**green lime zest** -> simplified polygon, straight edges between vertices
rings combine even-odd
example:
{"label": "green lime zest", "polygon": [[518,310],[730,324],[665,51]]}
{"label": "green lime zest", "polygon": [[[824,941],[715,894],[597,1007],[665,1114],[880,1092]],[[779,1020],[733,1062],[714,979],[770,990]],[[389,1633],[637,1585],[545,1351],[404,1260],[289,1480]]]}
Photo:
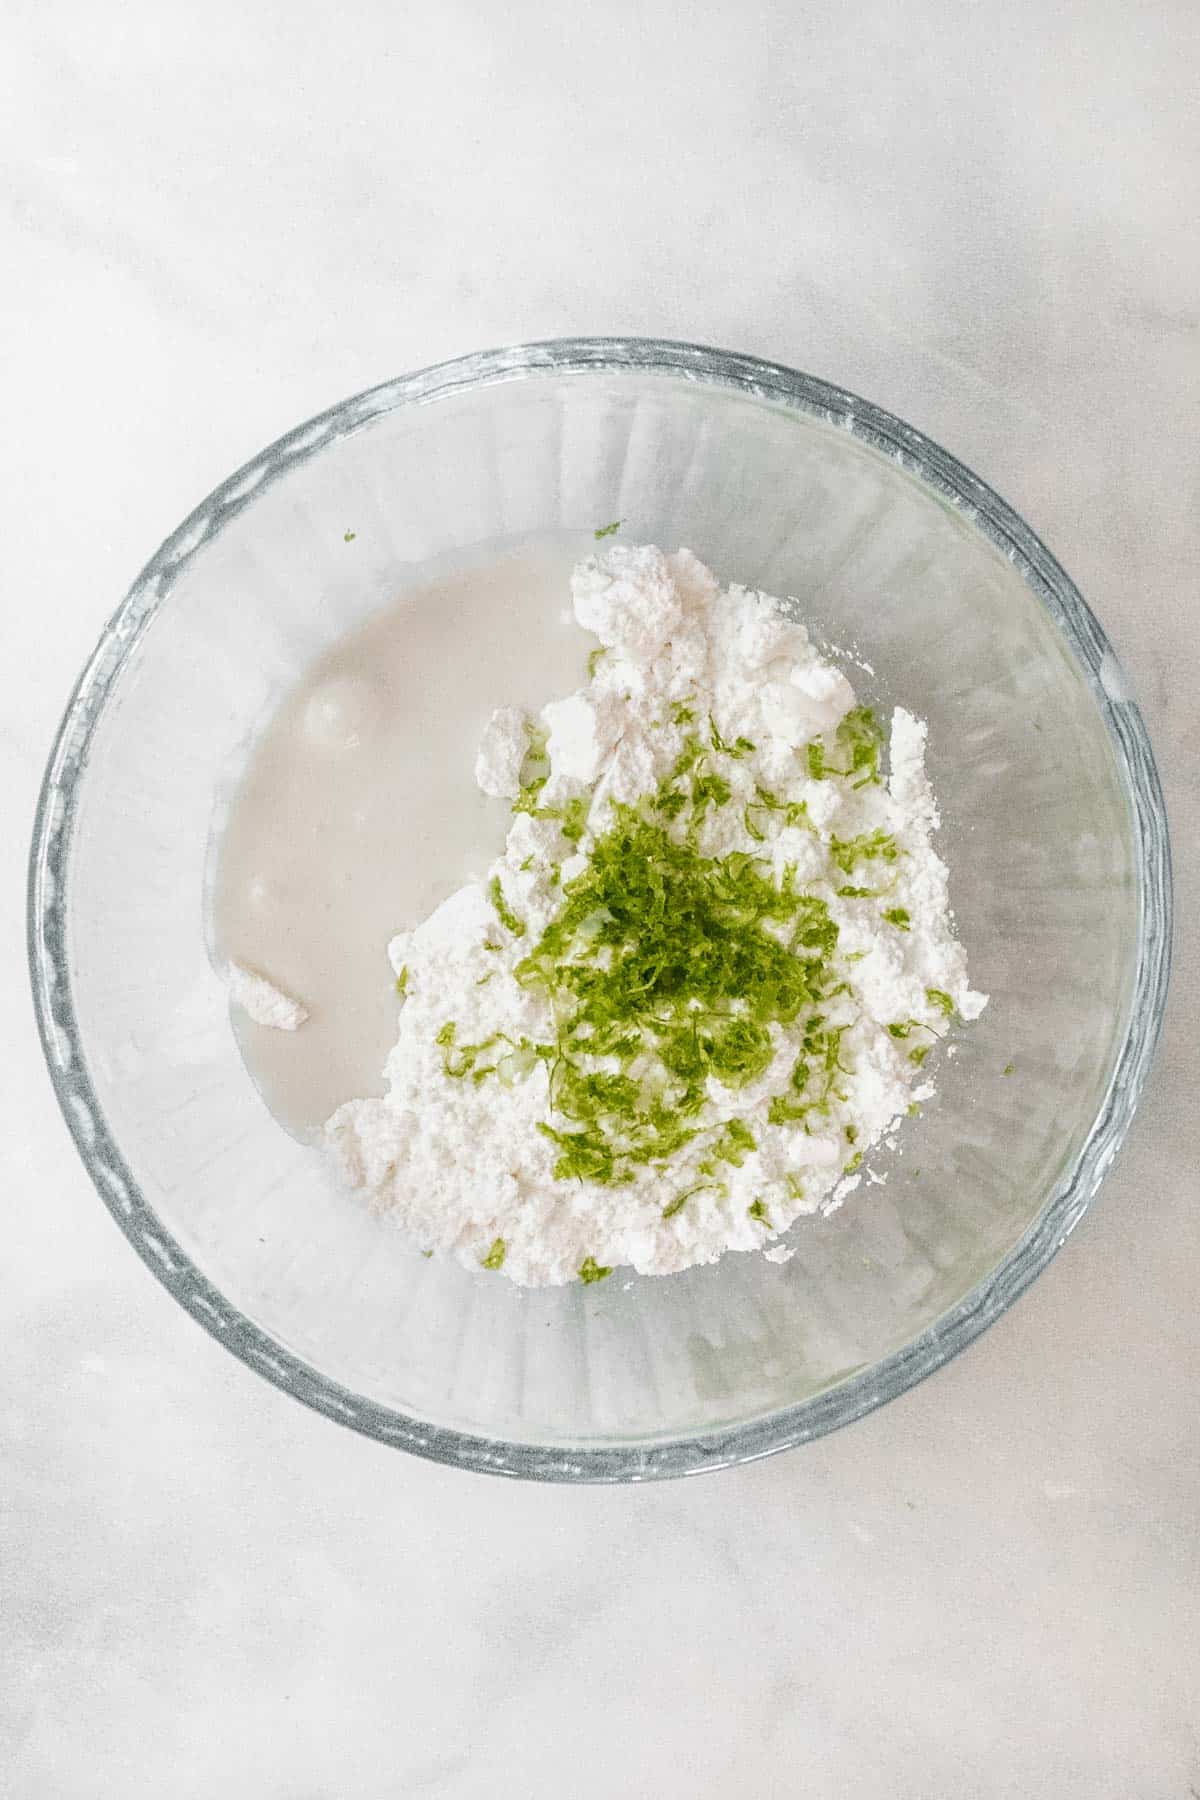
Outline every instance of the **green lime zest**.
{"label": "green lime zest", "polygon": [[697,734],[688,733],[671,769],[661,781],[649,804],[651,810],[671,822],[688,812],[687,831],[689,840],[694,844],[710,808],[722,808],[730,802],[733,792],[723,775],[707,766],[707,749]]}
{"label": "green lime zest", "polygon": [[857,862],[864,860],[880,860],[890,864],[898,859],[900,852],[894,836],[879,830],[848,839],[831,838],[829,847],[831,859],[844,874],[849,875]]}
{"label": "green lime zest", "polygon": [[497,1237],[486,1255],[481,1260],[481,1267],[490,1270],[497,1270],[501,1268],[505,1259],[507,1248],[506,1241],[501,1237]]}
{"label": "green lime zest", "polygon": [[1004,1077],[1011,1076],[1015,1071],[1015,1063],[1009,1061],[1001,1072]]}
{"label": "green lime zest", "polygon": [[456,1040],[457,1026],[453,1020],[444,1022],[435,1037],[435,1042],[443,1051],[443,1069],[445,1074],[454,1080],[463,1080],[470,1074],[476,1081],[493,1072],[494,1065],[481,1069],[477,1067],[479,1057],[504,1038],[504,1034],[495,1033],[486,1039],[472,1044],[459,1044]]}
{"label": "green lime zest", "polygon": [[593,535],[595,540],[601,540],[616,534],[623,522],[620,518],[594,530]]}
{"label": "green lime zest", "polygon": [[827,1116],[831,1109],[831,1099],[836,1096],[836,1081],[838,1073],[849,1073],[840,1062],[841,1040],[847,1026],[830,1027],[823,1014],[813,1014],[806,1023],[800,1053],[790,1076],[790,1091],[773,1096],[768,1109],[768,1123],[775,1125],[801,1122],[806,1128],[809,1114]]}
{"label": "green lime zest", "polygon": [[757,841],[764,841],[765,833],[755,815],[760,813],[781,814],[784,827],[803,826],[812,832],[816,829],[809,816],[806,801],[786,801],[760,785],[756,785],[756,799],[746,805],[743,815],[743,822],[748,834]]}
{"label": "green lime zest", "polygon": [[395,992],[402,997],[407,994],[409,971],[407,964],[401,967],[395,978]]}
{"label": "green lime zest", "polygon": [[[586,867],[564,886],[562,908],[514,971],[517,982],[548,997],[555,1021],[555,1039],[536,1050],[549,1063],[551,1104],[562,1121],[540,1127],[556,1146],[555,1178],[614,1184],[646,1166],[661,1167],[698,1136],[710,1080],[735,1090],[765,1072],[775,1054],[771,1028],[810,1016],[835,983],[830,966],[838,931],[822,900],[797,892],[793,878],[777,882],[769,868],[745,852],[705,858],[689,838],[679,841],[662,821],[631,805],[617,805],[612,825],[592,846]],[[745,1126],[718,1132],[710,1156],[728,1162],[753,1147]]]}
{"label": "green lime zest", "polygon": [[514,814],[525,812],[538,817],[539,797],[549,777],[550,767],[547,753],[548,731],[526,717],[524,727],[527,742],[525,755],[521,766],[519,791],[512,808]]}
{"label": "green lime zest", "polygon": [[668,781],[675,781],[690,773],[704,758],[704,747],[699,737],[693,733],[687,736],[673,766]]}
{"label": "green lime zest", "polygon": [[724,1183],[707,1180],[695,1184],[677,1196],[663,1209],[662,1218],[668,1220],[681,1212],[687,1201],[700,1191],[714,1189],[720,1192],[723,1196],[727,1194],[727,1189]]}
{"label": "green lime zest", "polygon": [[911,925],[911,914],[903,907],[894,907],[883,911],[882,917],[900,931],[909,932]]}
{"label": "green lime zest", "polygon": [[942,990],[928,987],[925,991],[927,1002],[939,1009],[949,1020],[954,1018],[956,1010],[954,1001],[950,994]]}
{"label": "green lime zest", "polygon": [[346,529],[343,534],[343,542],[349,543],[355,540],[357,534],[354,530]]}
{"label": "green lime zest", "polygon": [[[586,796],[577,796],[556,807],[541,804],[541,795],[549,776],[549,764],[546,751],[547,733],[527,720],[525,724],[528,746],[521,772],[521,786],[512,807],[513,814],[527,813],[532,818],[557,821],[564,837],[570,842],[578,842],[583,835],[590,802]],[[524,869],[534,861],[531,855],[520,867]]]}
{"label": "green lime zest", "polygon": [[862,1164],[863,1160],[863,1152],[859,1149],[845,1165],[843,1169],[843,1176],[850,1175],[858,1171]]}
{"label": "green lime zest", "polygon": [[594,678],[600,663],[608,653],[608,647],[599,644],[590,651],[587,660],[587,672],[590,679]]}
{"label": "green lime zest", "polygon": [[576,843],[583,837],[590,803],[586,796],[577,796],[568,800],[559,811],[561,835],[569,842]]}
{"label": "green lime zest", "polygon": [[692,819],[693,829],[703,820],[710,806],[722,807],[728,803],[731,797],[731,789],[725,779],[715,772],[705,772],[694,775],[691,785]]}
{"label": "green lime zest", "polygon": [[879,783],[879,756],[883,733],[871,708],[858,707],[851,710],[844,718],[837,729],[836,738],[839,747],[850,753],[850,766],[847,772],[855,788]]}
{"label": "green lime zest", "polygon": [[720,1133],[711,1153],[715,1159],[739,1167],[744,1163],[746,1154],[754,1152],[758,1147],[752,1132],[743,1120],[733,1119],[726,1122],[720,1129]]}
{"label": "green lime zest", "polygon": [[578,1270],[579,1279],[586,1284],[591,1284],[603,1280],[613,1272],[611,1266],[598,1265],[593,1256],[588,1256]]}
{"label": "green lime zest", "polygon": [[769,1230],[773,1228],[764,1200],[761,1196],[748,1206],[747,1210],[748,1216]]}
{"label": "green lime zest", "polygon": [[726,755],[735,760],[740,760],[746,755],[755,751],[756,747],[752,741],[741,735],[732,740],[727,740],[721,735],[711,714],[709,720],[711,748],[717,753]]}
{"label": "green lime zest", "polygon": [[553,1169],[555,1180],[576,1179],[606,1185],[612,1184],[616,1177],[616,1163],[612,1148],[601,1133],[584,1130],[562,1132],[545,1122],[540,1122],[537,1129],[555,1143],[560,1152]]}
{"label": "green lime zest", "polygon": [[855,789],[880,782],[879,757],[882,740],[882,731],[871,708],[857,707],[846,714],[834,733],[838,752],[846,758],[848,766],[839,767],[829,762],[823,737],[818,736],[808,744],[806,752],[807,767],[810,778],[820,780],[835,775],[850,779]]}
{"label": "green lime zest", "polygon": [[919,1068],[921,1067],[928,1056],[932,1047],[931,1045],[926,1044],[915,1047],[909,1051],[909,1061]]}
{"label": "green lime zest", "polygon": [[505,898],[498,874],[492,878],[488,888],[489,897],[500,921],[513,936],[519,938],[525,936],[526,924],[511,908]]}
{"label": "green lime zest", "polygon": [[[907,1020],[889,1023],[886,1028],[891,1037],[901,1040],[906,1039],[915,1031],[927,1032],[933,1039],[938,1039],[940,1034],[935,1031],[932,1027],[919,1020],[911,1019]],[[925,1049],[926,1055],[931,1047],[927,1045]]]}

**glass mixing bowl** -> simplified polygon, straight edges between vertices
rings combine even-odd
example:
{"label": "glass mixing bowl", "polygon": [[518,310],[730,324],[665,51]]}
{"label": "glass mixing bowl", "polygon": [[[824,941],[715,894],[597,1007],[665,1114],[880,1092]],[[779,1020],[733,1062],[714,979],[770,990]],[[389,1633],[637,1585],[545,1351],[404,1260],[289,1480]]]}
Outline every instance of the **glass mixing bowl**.
{"label": "glass mixing bowl", "polygon": [[[230,478],[159,549],[107,626],[71,700],[48,766],[33,842],[29,918],[33,986],[47,1060],[69,1127],[100,1194],[142,1258],[195,1319],[270,1381],[342,1423],[420,1454],[478,1470],[555,1480],[635,1480],[719,1468],[807,1440],[859,1416],[927,1375],[980,1333],[1046,1265],[1089,1204],[1129,1125],[1158,1033],[1169,966],[1170,876],[1163,801],[1143,722],[1101,628],[1064,572],[1026,526],[976,477],[906,424],[824,382],[743,356],[661,341],[580,339],[481,354],[391,381],[295,430]],[[689,545],[726,580],[797,597],[819,640],[855,649],[878,673],[863,697],[926,716],[958,925],[990,1007],[938,1069],[939,1098],[909,1125],[886,1183],[865,1186],[832,1218],[799,1222],[785,1267],[743,1254],[679,1276],[530,1292],[419,1255],[330,1184],[322,1159],[276,1126],[244,1069],[206,944],[206,888],[220,809],[275,703],[317,654],[443,555],[496,541],[620,519],[625,540]],[[364,555],[346,557],[342,529],[354,520]]]}

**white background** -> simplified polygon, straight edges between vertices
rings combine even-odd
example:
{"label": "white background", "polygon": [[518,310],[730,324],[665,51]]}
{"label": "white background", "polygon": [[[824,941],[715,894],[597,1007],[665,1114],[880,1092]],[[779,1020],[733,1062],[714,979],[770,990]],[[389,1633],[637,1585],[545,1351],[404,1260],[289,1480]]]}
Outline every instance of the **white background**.
{"label": "white background", "polygon": [[[432,4],[6,0],[0,23],[2,462],[0,469],[0,960],[3,1102],[0,1154],[0,1793],[25,1799],[490,1800],[494,1796],[1184,1800],[1200,1795],[1200,1388],[1196,874],[1200,352],[1200,10],[1194,1],[924,0]],[[405,368],[489,344],[581,331],[675,335],[757,352],[828,376],[902,414],[979,469],[1051,543],[1107,625],[1139,688],[1173,806],[1182,930],[1166,1042],[1131,1140],[1097,1207],[1032,1293],[969,1353],[918,1391],[834,1439],[738,1472],[637,1491],[522,1488],[426,1465],[342,1431],[270,1389],[197,1329],[129,1252],[76,1162],[36,1049],[24,974],[21,885],[36,783],[65,696],[103,621],[158,540],[231,468],[312,411]]]}

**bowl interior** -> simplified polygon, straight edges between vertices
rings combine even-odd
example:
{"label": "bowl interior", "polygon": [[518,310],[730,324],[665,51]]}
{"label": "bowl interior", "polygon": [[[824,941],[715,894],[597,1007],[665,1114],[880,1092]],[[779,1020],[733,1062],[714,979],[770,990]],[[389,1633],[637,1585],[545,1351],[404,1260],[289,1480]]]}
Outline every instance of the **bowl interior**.
{"label": "bowl interior", "polygon": [[[376,1433],[456,1456],[456,1432],[491,1441],[468,1460],[528,1472],[639,1472],[665,1449],[683,1467],[697,1438],[711,1459],[740,1454],[787,1408],[795,1437],[863,1407],[865,1372],[936,1338],[947,1317],[1004,1266],[1070,1180],[1108,1092],[1129,1023],[1142,899],[1128,784],[1099,704],[1104,673],[1080,658],[1019,566],[979,530],[970,509],[836,419],[677,371],[546,367],[479,384],[444,383],[420,405],[387,396],[253,465],[140,585],[90,674],[52,780],[59,879],[41,895],[49,929],[51,1044],[97,1184],[147,1257],[191,1309],[282,1383]],[[660,1282],[619,1274],[601,1286],[533,1294],[420,1257],[333,1188],[321,1160],[274,1124],[244,1070],[206,944],[205,899],[221,811],[262,722],[315,655],[443,558],[508,540],[586,529],[619,516],[626,540],[690,545],[720,576],[796,597],[816,636],[872,666],[857,673],[864,698],[926,716],[958,925],[989,1008],[935,1071],[940,1095],[838,1215],[797,1225],[786,1267],[743,1255]],[[347,558],[342,533],[353,522],[358,555]]]}

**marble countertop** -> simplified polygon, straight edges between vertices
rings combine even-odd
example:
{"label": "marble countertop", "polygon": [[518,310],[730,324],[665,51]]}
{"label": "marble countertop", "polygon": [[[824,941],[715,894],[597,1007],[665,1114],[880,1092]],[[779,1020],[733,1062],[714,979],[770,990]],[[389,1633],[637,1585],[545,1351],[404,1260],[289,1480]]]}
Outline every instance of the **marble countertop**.
{"label": "marble countertop", "polygon": [[[1187,687],[1200,653],[1196,420],[1200,410],[1200,16],[1191,0],[1120,8],[1102,0],[747,4],[353,6],[16,3],[0,21],[4,382],[0,957],[6,1117],[0,1160],[7,1224],[0,1268],[0,1791],[16,1800],[577,1797],[1188,1800],[1200,1795],[1200,1443],[1197,1439],[1200,1110],[1186,1024],[1200,1000],[1200,937],[1194,925],[1200,815],[1200,713]],[[296,420],[391,373],[482,345],[583,331],[647,332],[740,347],[830,376],[910,419],[982,472],[1048,540],[1089,597],[1133,673],[1173,809],[1180,924],[1173,1000],[1157,1068],[1128,1146],[1094,1210],[1032,1292],[973,1349],[920,1389],[833,1439],[734,1473],[635,1491],[524,1488],[423,1464],[341,1430],[277,1394],[197,1329],[133,1257],[89,1186],[58,1115],[34,1036],[23,957],[23,862],[41,764],[68,690],[103,621],[157,541],[228,471]]]}

